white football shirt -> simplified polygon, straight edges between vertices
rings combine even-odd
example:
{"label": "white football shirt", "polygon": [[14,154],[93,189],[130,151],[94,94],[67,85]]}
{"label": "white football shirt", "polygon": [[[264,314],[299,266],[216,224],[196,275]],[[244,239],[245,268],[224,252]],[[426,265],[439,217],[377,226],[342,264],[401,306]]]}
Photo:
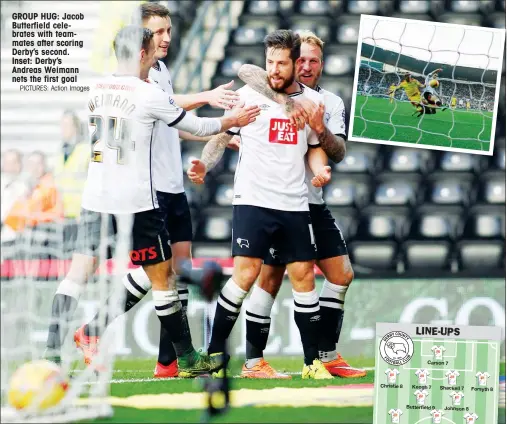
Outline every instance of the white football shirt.
{"label": "white football shirt", "polygon": [[393,369],[387,368],[389,369],[386,369],[385,373],[387,377],[387,382],[391,384],[397,383],[396,382],[397,377],[399,373],[400,372],[396,369]]}
{"label": "white football shirt", "polygon": [[446,348],[442,346],[438,346],[434,345],[431,349],[433,353],[435,359],[441,360],[443,357],[443,352],[445,352]]}
{"label": "white football shirt", "polygon": [[396,409],[390,409],[388,413],[391,417],[391,423],[394,423],[399,424],[400,422],[400,417],[402,413],[403,415],[403,411],[398,408]]}
{"label": "white football shirt", "polygon": [[431,411],[430,414],[432,417],[432,423],[435,424],[440,424],[442,421],[442,417],[444,414],[445,413],[441,410],[437,410],[435,409]]}
{"label": "white football shirt", "polygon": [[[324,96],[325,111],[324,122],[332,134],[340,135],[346,140],[345,108],[343,100],[338,96],[317,86],[316,91]],[[306,163],[306,181],[308,188],[309,204],[323,204],[324,202],[322,188],[314,187],[311,183],[311,179],[315,176],[307,164]]]}
{"label": "white football shirt", "polygon": [[466,424],[474,424],[477,419],[479,418],[477,414],[473,413],[468,413],[464,415],[464,417]]}
{"label": "white football shirt", "polygon": [[425,403],[426,397],[428,396],[429,392],[426,390],[416,390],[414,393],[415,397],[416,395],[417,404],[420,405],[424,405]]}
{"label": "white football shirt", "polygon": [[[308,211],[308,191],[305,181],[305,157],[309,145],[318,146],[319,142],[316,133],[307,125],[302,131],[291,125],[282,106],[245,85],[237,91],[245,105],[257,105],[261,108],[261,112],[254,122],[242,128],[230,128],[229,133],[241,136],[239,157],[234,180],[234,192],[233,205],[251,205],[278,210],[291,211]],[[301,91],[291,94],[291,97],[305,96],[316,103],[323,103],[322,95],[313,90],[301,85]]]}
{"label": "white football shirt", "polygon": [[452,403],[455,406],[459,406],[461,402],[461,399],[465,396],[461,391],[459,392],[453,392],[448,395],[451,397]]}
{"label": "white football shirt", "polygon": [[161,120],[166,125],[173,125],[186,131],[201,134],[217,134],[222,127],[219,119],[205,118],[199,119],[191,115],[186,115],[185,111],[177,106],[172,98],[154,85],[132,76],[110,76],[101,80],[94,85],[88,97],[89,125],[92,148],[92,154],[82,199],[82,207],[92,211],[114,214],[136,213],[157,208],[158,204],[152,179],[153,134],[156,120]]}
{"label": "white football shirt", "polygon": [[427,382],[427,376],[431,374],[430,373],[427,369],[419,369],[415,371],[415,375],[418,376],[418,380],[420,384],[426,384]]}
{"label": "white football shirt", "polygon": [[480,372],[480,371],[476,373],[477,383],[478,386],[486,386],[487,384],[487,380],[490,376],[491,375],[487,372]]}
{"label": "white football shirt", "polygon": [[451,385],[456,385],[456,381],[457,377],[461,374],[457,371],[453,370],[448,370],[445,374],[445,375],[448,379],[448,384]]}
{"label": "white football shirt", "polygon": [[[184,192],[180,139],[178,130],[174,127],[170,127],[160,120],[155,127],[152,164],[154,185],[156,190],[168,193],[173,193],[175,194]],[[162,61],[158,61],[149,71],[149,80],[169,95],[174,94],[170,72]]]}

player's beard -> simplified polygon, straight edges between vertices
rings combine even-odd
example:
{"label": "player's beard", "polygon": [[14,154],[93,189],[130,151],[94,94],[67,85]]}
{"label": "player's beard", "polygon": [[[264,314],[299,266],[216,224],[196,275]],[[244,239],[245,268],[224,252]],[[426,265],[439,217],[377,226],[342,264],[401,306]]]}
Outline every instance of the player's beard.
{"label": "player's beard", "polygon": [[282,80],[274,84],[272,80],[273,76],[268,76],[267,80],[270,87],[272,89],[276,92],[282,93],[283,92],[294,82],[294,76],[295,78],[294,71],[293,71],[290,77],[286,79],[280,76],[276,77],[281,79]]}

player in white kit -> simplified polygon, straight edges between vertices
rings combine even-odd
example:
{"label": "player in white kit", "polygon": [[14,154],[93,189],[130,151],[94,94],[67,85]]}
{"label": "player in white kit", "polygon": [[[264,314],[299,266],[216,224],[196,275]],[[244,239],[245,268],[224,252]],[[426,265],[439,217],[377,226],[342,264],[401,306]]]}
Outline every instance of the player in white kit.
{"label": "player in white kit", "polygon": [[465,395],[460,391],[461,392],[456,392],[454,391],[448,395],[451,397],[452,405],[454,406],[458,406],[461,404],[461,400]]}
{"label": "player in white kit", "polygon": [[442,420],[442,415],[443,417],[444,413],[442,410],[438,410],[434,409],[430,412],[430,414],[432,418],[432,423],[435,424],[441,424]]}
{"label": "player in white kit", "polygon": [[414,393],[415,397],[416,395],[416,400],[418,405],[424,405],[427,397],[429,393],[427,390],[416,390]]}
{"label": "player in white kit", "polygon": [[480,417],[475,413],[466,413],[463,418],[465,419],[466,424],[475,424],[476,420]]}
{"label": "player in white kit", "polygon": [[478,371],[476,374],[477,384],[479,386],[486,386],[487,384],[487,380],[490,376],[491,375],[487,372],[482,372]]}
{"label": "player in white kit", "polygon": [[[140,289],[151,286],[157,315],[168,332],[181,364],[180,376],[191,377],[214,369],[207,356],[198,354],[193,348],[186,318],[182,313],[171,264],[171,249],[162,211],[158,208],[158,201],[151,176],[153,137],[156,121],[161,120],[166,124],[199,135],[211,135],[235,126],[242,126],[254,121],[259,108],[237,108],[223,119],[200,118],[190,115],[176,105],[171,97],[156,87],[144,81],[154,61],[155,48],[152,31],[129,25],[118,32],[113,46],[119,64],[116,74],[102,79],[92,86],[88,103],[92,150],[90,164],[82,200],[82,209],[75,252],[68,275],[60,284],[53,300],[52,321],[49,331],[46,356],[59,360],[59,352],[66,329],[62,322],[70,319],[87,281],[99,265],[99,246],[106,235],[101,233],[104,226],[108,228],[107,258],[111,258],[111,251],[115,244],[116,232],[131,233],[130,258],[133,264],[142,266],[147,277],[142,286],[137,286],[126,276],[123,281],[127,295],[121,312],[129,310]],[[84,352],[86,364],[90,364],[97,351],[98,340],[103,328],[97,315],[92,321],[79,329],[73,337],[77,345]],[[134,222],[127,229],[121,227],[128,217]],[[116,317],[105,315],[106,325]],[[115,299],[109,298],[108,304],[118,303]]]}
{"label": "player in white kit", "polygon": [[[323,200],[322,189],[314,187],[311,183],[311,172],[307,171],[307,182],[310,212],[317,248],[317,264],[326,278],[320,296],[321,323],[319,345],[320,358],[329,372],[333,375],[345,378],[357,378],[367,375],[364,370],[351,367],[347,362],[336,350],[343,321],[345,295],[354,276],[345,241],[337,224]],[[272,250],[265,258],[260,277],[252,292],[247,311],[247,359],[242,371],[243,376],[253,378],[271,378],[277,375],[263,358],[269,332],[271,308],[282,283],[285,271],[285,264],[282,259],[284,252]],[[326,136],[321,138],[321,145],[330,159],[337,163],[341,161],[345,154],[346,129],[344,104],[341,98],[321,88],[318,84],[323,68],[323,41],[310,31],[303,31],[300,35],[302,39],[301,55],[297,63],[296,80],[324,95],[325,112]],[[266,83],[265,71],[253,65],[243,65],[239,72],[240,78],[256,90],[285,105],[290,99],[269,89]],[[251,318],[260,315],[265,323],[256,322]]]}
{"label": "player in white kit", "polygon": [[[309,212],[307,189],[305,181],[305,156],[308,150],[308,163],[314,174],[314,183],[319,185],[330,180],[330,168],[326,166],[325,154],[320,147],[317,134],[324,131],[324,105],[314,106],[309,113],[309,124],[301,129],[290,123],[286,116],[284,107],[246,85],[238,91],[242,98],[266,105],[255,123],[242,129],[213,139],[205,147],[201,161],[195,161],[187,173],[192,181],[202,184],[205,173],[218,162],[229,139],[240,132],[241,138],[240,156],[235,176],[234,191],[232,253],[234,257],[234,274],[220,293],[208,353],[221,359],[224,344],[232,329],[244,299],[260,273],[262,262],[272,246],[282,252],[293,287],[295,303],[295,320],[301,334],[305,361],[302,378],[332,378],[318,359],[318,336],[321,317],[318,296],[315,290],[313,268],[316,251]],[[276,91],[287,94],[293,98],[306,97],[316,103],[324,101],[321,95],[295,81],[295,63],[300,54],[300,38],[291,31],[279,30],[268,35],[264,41],[266,49],[266,68],[270,86]],[[254,319],[264,323],[265,315]]]}
{"label": "player in white kit", "polygon": [[427,382],[427,376],[431,374],[430,373],[427,369],[419,369],[415,371],[415,375],[417,375],[419,384],[426,384]]}
{"label": "player in white kit", "polygon": [[454,370],[448,370],[445,374],[448,380],[448,384],[451,385],[456,385],[457,383],[457,378],[460,374],[458,371]]}
{"label": "player in white kit", "polygon": [[[180,143],[180,138],[203,141],[209,140],[209,137],[196,137],[189,133],[169,126],[159,120],[155,126],[152,162],[153,172],[152,176],[157,195],[159,206],[165,216],[166,225],[170,240],[173,257],[172,264],[175,273],[179,274],[182,260],[191,260],[192,224],[190,210],[183,184],[183,170]],[[155,55],[156,61],[149,71],[148,82],[155,85],[171,96],[177,105],[187,111],[206,104],[230,110],[238,96],[234,91],[228,90],[226,85],[202,93],[179,95],[174,93],[171,75],[163,60],[167,55],[173,31],[169,10],[162,4],[154,2],[145,2],[139,6],[133,21],[141,20],[143,26],[153,31],[156,50]],[[168,334],[163,326],[160,326],[160,334],[159,353],[154,372],[154,378],[178,377],[176,354]],[[182,311],[186,314],[189,292],[186,284],[178,280],[177,285],[179,297],[182,303]],[[142,266],[128,273],[132,285],[147,280]],[[133,301],[138,303],[147,293],[147,289],[138,287],[139,297]]]}
{"label": "player in white kit", "polygon": [[400,372],[396,369],[392,369],[388,368],[385,372],[387,379],[388,384],[395,384],[398,376]]}
{"label": "player in white kit", "polygon": [[389,410],[388,413],[391,417],[391,423],[395,424],[399,424],[400,422],[401,414],[402,416],[403,412],[401,409],[397,408],[395,409],[393,408]]}

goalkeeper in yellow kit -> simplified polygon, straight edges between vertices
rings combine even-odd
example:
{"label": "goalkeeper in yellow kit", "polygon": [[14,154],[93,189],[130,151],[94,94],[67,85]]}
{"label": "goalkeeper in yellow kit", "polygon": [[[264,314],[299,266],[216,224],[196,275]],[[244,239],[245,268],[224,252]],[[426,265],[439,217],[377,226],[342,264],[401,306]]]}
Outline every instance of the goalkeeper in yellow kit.
{"label": "goalkeeper in yellow kit", "polygon": [[420,88],[424,88],[426,86],[420,82],[416,79],[412,77],[410,73],[407,73],[402,81],[399,85],[395,87],[393,92],[401,88],[404,90],[411,104],[417,109],[416,112],[423,112],[423,107],[421,103],[421,99]]}
{"label": "goalkeeper in yellow kit", "polygon": [[390,103],[392,103],[394,102],[394,98],[396,89],[396,84],[395,86],[394,84],[389,87],[388,95],[389,93]]}

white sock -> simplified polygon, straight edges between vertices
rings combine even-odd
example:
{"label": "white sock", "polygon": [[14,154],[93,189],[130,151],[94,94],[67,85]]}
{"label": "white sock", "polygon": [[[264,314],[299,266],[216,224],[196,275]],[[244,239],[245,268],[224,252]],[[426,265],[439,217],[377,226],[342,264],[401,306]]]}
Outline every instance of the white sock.
{"label": "white sock", "polygon": [[275,300],[273,296],[269,293],[256,285],[254,285],[253,289],[248,301],[247,310],[257,315],[269,317]]}
{"label": "white sock", "polygon": [[246,368],[250,369],[252,368],[260,362],[263,358],[250,358],[252,359],[247,359],[245,363]]}
{"label": "white sock", "polygon": [[67,279],[63,279],[60,283],[57,289],[56,294],[60,294],[68,296],[73,298],[79,300],[80,297],[85,288],[85,284],[78,283],[74,281]]}
{"label": "white sock", "polygon": [[[236,284],[231,277],[227,282],[222,289],[218,298],[218,303],[226,309],[230,311],[235,313],[239,313],[244,299],[248,293],[248,292],[242,289]],[[222,296],[230,302],[236,306],[230,305],[222,299]]]}

